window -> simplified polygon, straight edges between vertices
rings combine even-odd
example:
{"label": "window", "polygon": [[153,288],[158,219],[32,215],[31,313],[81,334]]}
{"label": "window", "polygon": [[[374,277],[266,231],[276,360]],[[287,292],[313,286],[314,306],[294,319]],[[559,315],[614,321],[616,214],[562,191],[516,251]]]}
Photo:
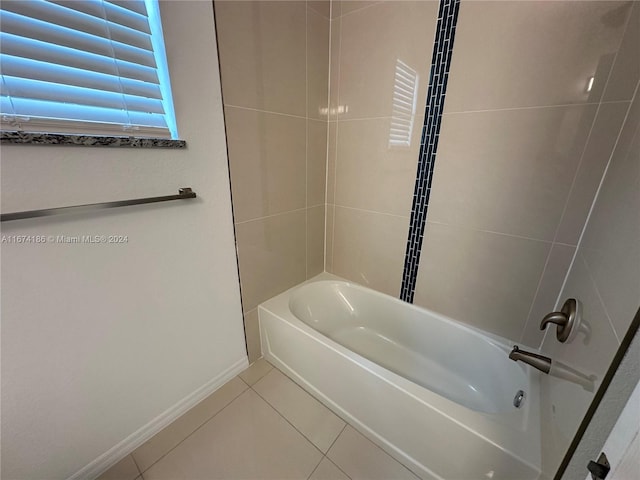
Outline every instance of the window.
{"label": "window", "polygon": [[1,126],[3,130],[54,133],[125,135],[140,137],[177,138],[177,134],[158,5],[158,0],[3,0],[0,4],[0,69],[1,77],[0,100]]}

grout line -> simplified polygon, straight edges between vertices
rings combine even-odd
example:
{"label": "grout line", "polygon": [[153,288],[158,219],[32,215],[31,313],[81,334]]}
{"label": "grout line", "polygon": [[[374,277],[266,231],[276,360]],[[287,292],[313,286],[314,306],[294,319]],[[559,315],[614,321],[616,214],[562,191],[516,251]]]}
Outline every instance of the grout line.
{"label": "grout line", "polygon": [[225,108],[229,107],[244,110],[257,112],[270,114],[289,117],[301,119],[307,119],[307,117],[303,116],[278,112],[247,107],[236,105],[228,104],[223,105]]}
{"label": "grout line", "polygon": [[[518,106],[514,107],[508,107],[488,109],[467,110],[457,111],[452,111],[444,112],[443,116],[464,114],[483,113],[507,111],[529,110],[557,108],[576,107],[599,105],[602,102],[589,102],[585,103],[574,103],[551,105]],[[607,102],[610,103],[614,103],[625,102],[627,101],[619,101],[615,102]]]}
{"label": "grout line", "polygon": [[[455,115],[480,113],[503,112],[512,111],[559,108],[574,107],[579,107],[626,103],[630,103],[630,100],[617,100],[615,101],[600,102],[578,103],[569,104],[547,105],[531,106],[511,107],[488,109],[469,110],[445,112],[443,113],[443,117]],[[383,115],[381,116],[351,117],[347,118],[340,118],[342,122],[355,121],[373,120],[382,119],[390,119],[393,117],[389,115]],[[330,123],[338,120],[329,120]],[[413,116],[419,116],[418,114]]]}
{"label": "grout line", "polygon": [[[339,433],[333,441],[327,450],[327,455],[331,449],[334,445],[338,439],[342,434],[348,425],[351,425],[343,419],[341,418],[345,424]],[[328,457],[327,458],[330,460]]]}
{"label": "grout line", "polygon": [[[636,88],[627,108],[627,111],[619,129],[617,136],[593,199],[590,208],[584,221],[572,259],[566,272],[554,306],[557,307],[560,301],[577,256],[593,210],[613,156],[615,152],[621,135],[626,123],[633,102],[637,94],[639,83]],[[575,173],[554,237],[554,241],[556,240],[565,215],[574,186],[590,139],[602,104],[613,103],[621,103],[619,102],[602,102],[602,99],[606,93],[608,85],[614,70],[623,41],[633,14],[630,14],[624,29],[602,91],[602,95],[595,114],[594,119]],[[546,329],[541,342],[540,349],[544,344],[547,337],[547,332],[551,329]],[[614,334],[617,339],[617,334],[614,328]]]}
{"label": "grout line", "polygon": [[[531,319],[532,312],[538,296],[538,294],[542,285],[542,282],[548,267],[552,252],[553,248],[553,242],[549,249],[544,266],[541,273],[536,289],[531,301],[530,307],[519,338],[518,343],[524,343],[524,337],[527,332],[527,328]],[[542,338],[540,344],[536,349],[540,349],[542,345]]]}
{"label": "grout line", "polygon": [[[595,194],[578,240],[574,254],[562,284],[555,304],[558,305],[561,299],[574,264],[581,247],[591,217],[598,199],[612,160],[616,152],[620,138],[624,130],[635,99],[640,89],[640,80],[636,86],[631,103],[630,103],[610,154],[605,168],[603,172]],[[547,334],[551,329],[546,329],[543,342],[546,340]]]}
{"label": "grout line", "polygon": [[[350,476],[341,468],[334,462],[328,457],[325,454],[325,458],[331,463],[341,472],[350,480],[351,480],[351,476]],[[346,429],[346,426],[345,427]],[[343,429],[344,431],[344,428]],[[335,444],[335,441],[334,442]]]}
{"label": "grout line", "polygon": [[[504,236],[543,243],[554,244],[553,240],[547,240],[529,237],[526,236],[507,233],[470,227],[463,225],[427,220],[427,224],[430,224],[446,226],[479,232],[483,233],[487,233]],[[568,246],[572,246],[564,244],[562,245]]]}
{"label": "grout line", "polygon": [[[334,258],[334,253],[336,248],[335,237],[336,214],[335,205],[337,186],[337,176],[338,160],[339,122],[340,122],[338,117],[336,114],[335,123],[334,148],[335,152],[333,166],[333,194],[332,198],[334,207],[333,210],[331,236],[332,234],[331,247],[331,263],[332,271],[335,271]],[[340,104],[341,59],[342,39],[342,33],[343,29],[342,20],[342,15],[336,19],[339,23],[338,33],[337,58],[336,97],[335,95],[336,105]],[[330,114],[327,118],[331,119]],[[328,127],[328,135],[329,133],[329,125]],[[340,13],[342,14],[342,9]]]}
{"label": "grout line", "polygon": [[356,9],[346,13],[347,14],[342,14],[342,10],[339,17],[336,18],[343,18],[343,17],[351,15],[357,12],[361,12],[361,11],[374,6],[375,6],[385,2],[381,0],[368,5]]}
{"label": "grout line", "polygon": [[[313,12],[321,17],[326,20],[331,20],[330,16],[328,17],[323,14],[319,11],[308,5],[309,2],[307,1],[307,7],[311,9]],[[331,15],[330,13],[329,15]]]}
{"label": "grout line", "polygon": [[129,454],[131,457],[137,469],[138,473],[138,475],[134,478],[137,478],[142,475],[142,471],[141,471],[140,467],[135,459],[134,455],[133,457],[133,452]]}
{"label": "grout line", "polygon": [[324,454],[320,459],[318,463],[311,472],[308,476],[307,479],[308,480],[312,477],[314,473],[318,468],[323,459],[327,457]]}
{"label": "grout line", "polygon": [[[301,435],[317,450],[325,457],[325,453],[318,447],[301,431],[290,421],[265,398],[256,390],[251,385],[250,389],[272,409],[290,425]],[[286,378],[300,388],[299,386],[285,375]],[[268,375],[265,375],[261,380],[265,378]],[[325,408],[327,408],[322,403],[321,405]],[[317,401],[314,397],[310,397],[312,398]],[[306,393],[310,396],[307,392],[303,390]],[[257,382],[253,385],[255,385],[259,382]],[[281,371],[280,373],[284,375]],[[332,413],[329,409],[327,409]]]}
{"label": "grout line", "polygon": [[305,280],[308,279],[308,266],[309,248],[308,250],[309,235],[308,228],[309,230],[308,211],[309,204],[308,197],[309,171],[309,84],[308,86],[309,78],[308,72],[309,70],[308,62],[309,52],[308,38],[309,34],[309,8],[307,0],[305,3],[305,247]]}
{"label": "grout line", "polygon": [[553,243],[554,245],[558,245],[566,247],[575,248],[578,246],[562,242],[558,242],[554,241]]}
{"label": "grout line", "polygon": [[251,222],[262,220],[274,217],[302,211],[306,210],[306,207],[303,207],[299,208],[282,212],[275,213],[270,215],[267,215],[262,217],[258,217],[247,220],[240,221],[235,223],[236,227],[238,225],[245,224]]}
{"label": "grout line", "polygon": [[[468,114],[498,112],[543,109],[574,107],[631,103],[631,100],[616,100],[615,101],[595,102],[566,104],[550,105],[528,106],[510,107],[490,109],[467,110],[459,111],[443,112],[443,117],[455,115]],[[312,121],[334,123],[338,122],[338,115],[334,120],[329,116],[327,121],[323,118],[307,117],[279,112],[229,104],[225,104],[225,107],[229,107],[277,115],[287,116],[301,119],[306,118]],[[392,115],[375,115],[377,116],[349,117],[347,118],[341,117],[339,121],[344,122],[374,120],[392,119]],[[421,115],[414,114],[415,118]]]}
{"label": "grout line", "polygon": [[[398,218],[406,220],[409,220],[410,216],[406,216],[382,212],[354,207],[347,206],[334,204],[330,204],[336,208],[340,208],[357,211],[363,212],[371,214],[376,214]],[[335,214],[334,216],[334,223],[335,221]]]}
{"label": "grout line", "polygon": [[329,172],[329,156],[330,134],[330,114],[329,112],[331,96],[331,82],[332,34],[332,26],[333,22],[331,19],[333,8],[333,1],[330,1],[329,6],[329,14],[328,61],[327,94],[327,124],[325,148],[325,185],[324,200],[325,210],[323,236],[323,271],[326,271],[327,261],[327,224],[328,210],[327,206],[328,200]]}
{"label": "grout line", "polygon": [[[362,121],[373,120],[386,120],[394,118],[390,115],[383,115],[381,116],[376,116],[360,117],[340,118],[340,122]],[[419,115],[412,115],[413,117],[417,117]],[[333,121],[335,122],[339,121],[337,119]],[[339,114],[336,114],[336,118],[337,116]]]}
{"label": "grout line", "polygon": [[619,347],[621,343],[621,340],[617,332],[610,315],[608,311],[605,303],[600,293],[596,282],[592,274],[591,270],[587,261],[585,257],[580,253],[579,255],[586,270],[588,276],[593,288],[594,289],[602,308],[608,321],[609,326],[611,329]]}
{"label": "grout line", "polygon": [[591,140],[598,118],[602,106],[598,104],[587,136],[579,159],[569,188],[565,199],[564,206],[556,227],[554,235],[554,242],[558,237],[559,233],[564,221],[571,198],[579,176],[581,168]]}
{"label": "grout line", "polygon": [[[170,453],[174,450],[180,445],[187,439],[194,434],[210,421],[218,415],[228,407],[236,400],[252,387],[248,386],[238,375],[227,382],[217,390],[210,395],[214,395],[218,390],[231,381],[235,378],[238,378],[248,387],[243,389],[240,393],[231,399],[227,404],[206,420],[193,431],[184,438],[174,446],[162,455],[142,472],[141,471],[141,475],[150,470],[153,466],[159,462]],[[189,412],[190,410],[184,414],[180,417],[172,422],[173,423],[181,418]],[[153,438],[163,432],[161,431],[157,433]],[[139,472],[141,470],[138,466]],[[132,454],[133,458],[133,451]],[[135,456],[134,459],[135,462]]]}

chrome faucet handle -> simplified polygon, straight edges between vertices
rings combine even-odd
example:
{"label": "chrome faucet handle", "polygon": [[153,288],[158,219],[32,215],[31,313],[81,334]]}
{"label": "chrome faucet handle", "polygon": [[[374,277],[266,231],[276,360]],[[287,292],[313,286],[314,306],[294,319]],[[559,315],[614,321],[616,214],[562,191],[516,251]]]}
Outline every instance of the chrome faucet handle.
{"label": "chrome faucet handle", "polygon": [[556,338],[562,343],[564,343],[571,338],[572,339],[577,331],[580,321],[580,317],[577,299],[569,298],[564,304],[560,312],[553,312],[546,315],[542,320],[540,326],[540,330],[545,330],[548,324],[552,323],[557,325],[556,334]]}

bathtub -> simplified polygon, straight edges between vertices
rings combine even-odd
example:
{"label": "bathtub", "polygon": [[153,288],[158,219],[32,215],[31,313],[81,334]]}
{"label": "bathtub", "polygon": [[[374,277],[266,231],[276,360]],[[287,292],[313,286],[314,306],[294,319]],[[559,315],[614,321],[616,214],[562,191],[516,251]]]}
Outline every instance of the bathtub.
{"label": "bathtub", "polygon": [[[341,417],[422,478],[447,479],[498,479],[502,480],[537,479],[540,473],[539,372],[507,359],[511,345],[503,339],[469,327],[448,318],[324,273],[259,305],[261,345],[265,358]],[[519,391],[524,391],[524,400],[517,409],[513,399]]]}

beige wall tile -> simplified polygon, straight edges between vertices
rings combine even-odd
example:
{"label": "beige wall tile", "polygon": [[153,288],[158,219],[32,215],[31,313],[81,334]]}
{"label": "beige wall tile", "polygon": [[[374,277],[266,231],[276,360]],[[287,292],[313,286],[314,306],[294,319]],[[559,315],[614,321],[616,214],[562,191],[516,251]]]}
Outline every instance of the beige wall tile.
{"label": "beige wall tile", "polygon": [[561,343],[557,341],[554,330],[548,332],[542,345],[542,352],[553,359],[564,363],[587,375],[592,374],[597,374],[597,384],[600,383],[619,345],[609,319],[581,254],[577,254],[561,296],[561,303],[568,298],[575,298],[581,303],[582,321],[588,328],[589,334],[580,333],[571,343]]}
{"label": "beige wall tile", "polygon": [[569,269],[575,251],[575,247],[558,244],[553,244],[546,263],[545,268],[539,283],[527,321],[520,338],[520,342],[528,346],[536,349],[540,348],[543,339],[544,333],[539,327],[541,321],[544,316],[554,310],[557,298]]}
{"label": "beige wall tile", "polygon": [[548,480],[553,478],[593,398],[593,393],[587,391],[580,386],[549,375],[542,375],[541,380],[541,436],[544,440],[542,444],[542,473],[541,480]]}
{"label": "beige wall tile", "polygon": [[329,20],[311,8],[308,7],[307,19],[307,117],[312,118],[327,120],[326,109],[328,105],[329,48]]}
{"label": "beige wall tile", "polygon": [[261,347],[259,326],[257,309],[254,309],[244,314],[244,322],[248,356],[249,363],[252,363],[259,359],[262,355]]}
{"label": "beige wall tile", "polygon": [[428,223],[425,232],[415,293],[414,303],[512,340],[520,338],[551,245],[543,242],[446,225]]}
{"label": "beige wall tile", "polygon": [[340,117],[345,118],[364,118],[386,116],[391,116],[396,63],[399,59],[419,74],[419,86],[417,98],[417,105],[420,111],[424,108],[431,52],[437,16],[438,2],[416,2],[404,1],[402,2],[382,2],[341,17],[340,76],[339,104],[348,106],[348,112]]}
{"label": "beige wall tile", "polygon": [[362,9],[381,2],[377,1],[357,0],[337,0],[333,2],[336,7],[336,13],[339,15],[344,15],[349,14]]}
{"label": "beige wall tile", "polygon": [[626,13],[627,8],[632,7],[627,24],[625,33],[607,84],[603,100],[606,101],[627,100],[631,100],[637,83],[640,79],[640,4],[637,2],[626,2],[623,8],[619,9],[621,13]]}
{"label": "beige wall tile", "polygon": [[556,242],[577,245],[578,240],[586,221],[590,207],[596,194],[601,179],[614,147],[629,105],[629,103],[607,103],[600,105],[592,130],[575,177],[555,239]]}
{"label": "beige wall tile", "polygon": [[325,18],[329,19],[331,15],[331,0],[308,0],[307,3],[308,7],[314,10]]}
{"label": "beige wall tile", "polygon": [[334,273],[333,260],[333,249],[334,227],[335,210],[335,206],[327,203],[326,214],[326,218],[325,241],[326,245],[325,262],[325,269],[327,272]]}
{"label": "beige wall tile", "polygon": [[480,112],[444,115],[429,207],[430,221],[545,240],[552,241],[568,194],[568,188],[573,178],[596,111],[594,105]]}
{"label": "beige wall tile", "polygon": [[593,209],[580,247],[582,254],[619,339],[623,338],[636,312],[640,306],[640,100],[636,93],[636,100],[631,109]]}
{"label": "beige wall tile", "polygon": [[341,5],[341,1],[339,0],[331,0],[331,10],[330,15],[331,13],[331,19],[338,19],[341,15],[341,9],[342,11]]}
{"label": "beige wall tile", "polygon": [[337,120],[337,108],[339,104],[340,76],[340,59],[341,37],[341,27],[342,23],[340,17],[331,21],[330,36],[330,58],[329,81],[329,105],[330,109],[328,113],[328,120]]}
{"label": "beige wall tile", "polygon": [[225,116],[235,221],[240,222],[305,207],[306,155],[306,119],[231,107],[225,107]]}
{"label": "beige wall tile", "polygon": [[338,121],[338,130],[335,204],[403,216],[408,216],[411,208],[420,144],[421,126],[416,125],[413,131],[411,147],[389,146],[389,139],[391,122],[389,118],[346,121]]}
{"label": "beige wall tile", "polygon": [[[600,98],[624,29],[624,16],[620,19],[617,10],[625,3],[612,1],[554,2],[524,1],[511,2],[474,1],[461,3],[445,106],[445,112],[597,102]],[[590,76],[596,76],[591,93],[585,91]]]}
{"label": "beige wall tile", "polygon": [[310,207],[320,205],[325,203],[326,180],[327,168],[327,134],[328,122],[309,120],[307,123],[307,173],[306,177],[307,185],[307,206]]}
{"label": "beige wall tile", "polygon": [[260,303],[305,280],[306,276],[306,210],[300,210],[252,221],[236,224],[236,234],[243,303],[243,308],[247,312],[253,309]]}
{"label": "beige wall tile", "polygon": [[324,271],[324,239],[325,217],[325,204],[307,209],[307,278],[310,278]]}
{"label": "beige wall tile", "polygon": [[335,206],[332,273],[373,289],[397,297],[400,289],[409,220],[408,218],[358,210]]}
{"label": "beige wall tile", "polygon": [[215,1],[215,10],[223,93],[225,104],[302,116],[306,116],[306,3],[301,1],[283,2],[255,1]]}
{"label": "beige wall tile", "polygon": [[330,204],[335,203],[336,167],[337,155],[337,143],[338,139],[337,135],[338,127],[338,122],[328,122],[328,141],[327,164],[327,175],[326,198],[326,202]]}

